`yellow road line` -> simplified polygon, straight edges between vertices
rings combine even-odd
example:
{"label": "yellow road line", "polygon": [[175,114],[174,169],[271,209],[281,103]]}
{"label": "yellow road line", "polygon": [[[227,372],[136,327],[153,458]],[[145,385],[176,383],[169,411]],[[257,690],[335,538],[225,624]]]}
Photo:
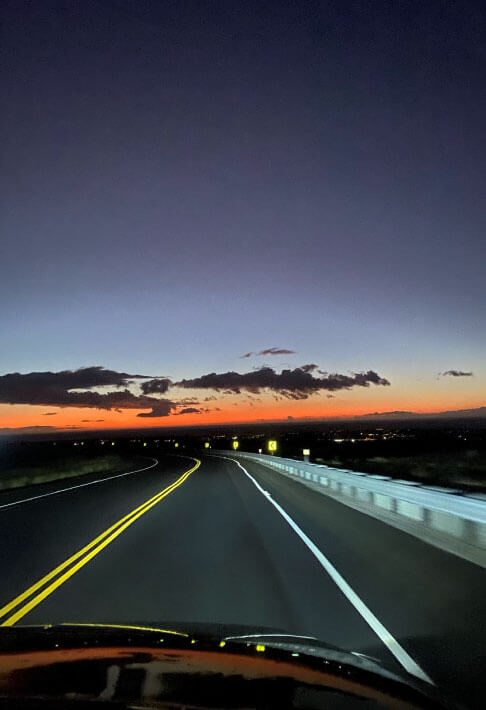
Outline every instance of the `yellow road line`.
{"label": "yellow road line", "polygon": [[0,626],[11,626],[24,616],[66,581],[108,545],[136,520],[144,514],[183,483],[201,464],[200,460],[195,459],[196,465],[186,472],[171,485],[136,508],[113,525],[76,553],[2,608],[0,612],[0,617],[5,616],[10,611],[23,602],[57,575],[79,558],[81,559],[24,605],[15,613],[0,624]]}
{"label": "yellow road line", "polygon": [[0,609],[0,618],[6,615],[12,609],[30,596],[41,587],[93,547],[112,532],[120,525],[160,496],[167,491],[176,485],[177,481],[151,498],[126,515],[80,550],[65,561],[12,601]]}

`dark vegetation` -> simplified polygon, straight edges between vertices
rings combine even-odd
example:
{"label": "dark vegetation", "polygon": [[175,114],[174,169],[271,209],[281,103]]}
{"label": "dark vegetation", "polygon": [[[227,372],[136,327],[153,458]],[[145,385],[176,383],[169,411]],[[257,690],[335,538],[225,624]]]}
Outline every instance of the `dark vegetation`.
{"label": "dark vegetation", "polygon": [[0,438],[0,486],[23,485],[91,473],[123,472],[147,464],[143,456],[157,456],[164,453],[196,455],[204,451],[204,443],[209,442],[212,449],[231,449],[236,437],[241,451],[267,453],[267,443],[271,438],[277,441],[277,456],[303,459],[303,449],[311,449],[310,461],[335,467],[388,476],[397,479],[416,480],[424,484],[486,492],[486,425],[484,419],[476,422],[403,422],[390,421],[370,422],[312,422],[256,423],[239,426],[201,428],[157,429],[117,432],[87,432],[82,436],[71,433],[59,434],[55,440],[39,437],[29,440]]}
{"label": "dark vegetation", "polygon": [[0,489],[17,488],[56,480],[87,476],[94,474],[101,476],[140,468],[151,463],[145,458],[129,453],[123,455],[102,450],[93,443],[67,442],[4,442],[0,441]]}

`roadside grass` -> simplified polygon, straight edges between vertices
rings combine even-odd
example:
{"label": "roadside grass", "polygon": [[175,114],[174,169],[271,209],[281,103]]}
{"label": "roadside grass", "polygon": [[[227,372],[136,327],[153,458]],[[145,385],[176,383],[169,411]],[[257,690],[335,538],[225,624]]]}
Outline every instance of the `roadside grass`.
{"label": "roadside grass", "polygon": [[85,457],[81,459],[73,457],[64,457],[59,460],[24,466],[14,466],[3,468],[0,472],[0,490],[17,488],[50,482],[57,480],[76,478],[83,476],[95,474],[123,473],[150,465],[149,459],[141,456],[124,457],[115,454],[99,456]]}

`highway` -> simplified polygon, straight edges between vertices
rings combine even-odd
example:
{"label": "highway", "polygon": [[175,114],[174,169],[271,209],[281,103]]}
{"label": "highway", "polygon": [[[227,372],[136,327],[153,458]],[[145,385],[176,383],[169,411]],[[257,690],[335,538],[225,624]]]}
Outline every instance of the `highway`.
{"label": "highway", "polygon": [[79,486],[75,479],[0,494],[0,625],[75,622],[176,625],[180,622],[236,624],[251,628],[268,627],[317,638],[344,649],[369,654],[388,663],[427,677],[471,708],[481,707],[486,693],[486,571],[320,494],[257,463],[196,454],[191,456],[161,456],[159,462],[147,459],[147,469],[93,483]]}

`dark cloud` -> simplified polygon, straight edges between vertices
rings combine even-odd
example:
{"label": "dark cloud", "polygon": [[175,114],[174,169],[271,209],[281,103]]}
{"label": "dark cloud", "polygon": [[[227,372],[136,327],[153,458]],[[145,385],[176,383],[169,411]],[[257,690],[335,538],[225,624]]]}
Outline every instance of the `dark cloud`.
{"label": "dark cloud", "polygon": [[157,378],[146,381],[141,384],[141,391],[145,394],[152,394],[156,393],[163,394],[167,392],[171,384],[171,380],[168,378]]}
{"label": "dark cloud", "polygon": [[207,396],[209,397],[205,397],[204,400],[205,402],[212,401],[216,401],[217,399],[217,397],[213,396]]}
{"label": "dark cloud", "polygon": [[335,396],[331,394],[328,394],[327,393],[326,398],[331,399],[331,398],[335,398]]}
{"label": "dark cloud", "polygon": [[[187,407],[175,413],[176,415],[193,414],[197,414],[201,413],[201,410],[193,407]],[[206,411],[210,411],[208,410],[203,410]]]}
{"label": "dark cloud", "polygon": [[44,416],[53,416],[59,414],[56,412],[47,412],[49,413],[44,413],[43,417]]}
{"label": "dark cloud", "polygon": [[469,371],[470,372],[451,369],[452,370],[445,371],[439,374],[442,376],[463,377],[469,377],[473,376],[473,372]]}
{"label": "dark cloud", "polygon": [[301,368],[296,368],[292,370],[282,370],[281,374],[271,368],[266,367],[259,370],[241,374],[236,372],[212,373],[193,379],[182,380],[176,385],[184,388],[211,389],[238,394],[242,391],[256,393],[263,389],[270,389],[289,399],[303,399],[318,391],[334,391],[356,387],[367,387],[371,384],[386,386],[390,384],[388,380],[379,376],[376,372],[371,370],[364,372],[347,375],[335,373],[324,377],[314,377],[310,372],[306,372]]}
{"label": "dark cloud", "polygon": [[240,359],[249,358],[254,355],[259,356],[274,355],[278,355],[295,354],[295,351],[289,349],[273,347],[269,348],[256,352],[248,352],[240,356]]}
{"label": "dark cloud", "polygon": [[[25,374],[13,373],[0,376],[0,403],[66,407],[77,407],[121,411],[125,409],[154,409],[148,416],[166,416],[175,405],[169,401],[145,395],[136,395],[126,388],[132,378],[142,378],[143,376],[116,372],[96,366],[78,369],[74,371],[48,372],[36,372]],[[125,387],[125,389],[105,393],[93,392],[92,388],[107,386]],[[155,410],[160,414],[154,414]]]}
{"label": "dark cloud", "polygon": [[318,370],[318,366],[315,364],[307,364],[300,366],[300,368],[303,372],[309,373],[307,372],[312,372],[316,370]]}
{"label": "dark cloud", "polygon": [[294,354],[297,352],[292,350],[288,349],[273,347],[271,348],[265,349],[258,352],[257,355],[261,356],[272,355],[279,355]]}
{"label": "dark cloud", "polygon": [[175,405],[171,402],[167,400],[160,400],[153,404],[150,412],[141,412],[137,414],[137,417],[148,418],[164,417],[170,414]]}
{"label": "dark cloud", "polygon": [[97,423],[102,422],[105,420],[103,419],[84,419],[80,421],[83,423]]}

